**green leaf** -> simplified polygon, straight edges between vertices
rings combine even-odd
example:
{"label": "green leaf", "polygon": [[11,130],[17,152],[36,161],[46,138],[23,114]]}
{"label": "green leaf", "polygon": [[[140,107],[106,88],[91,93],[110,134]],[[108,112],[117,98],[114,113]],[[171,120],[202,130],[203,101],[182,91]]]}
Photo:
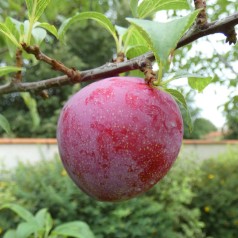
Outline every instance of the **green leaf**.
{"label": "green leaf", "polygon": [[16,213],[19,216],[23,219],[28,222],[32,222],[34,220],[34,216],[27,210],[23,207],[16,204],[11,203],[7,203],[9,204],[6,204],[0,207],[0,210],[5,209],[9,209]]}
{"label": "green leaf", "polygon": [[138,4],[138,0],[131,0],[130,3],[130,7],[133,17],[137,17],[137,10]]}
{"label": "green leaf", "polygon": [[[144,78],[144,73],[140,70],[133,70],[131,71],[130,71],[128,76],[135,77]],[[122,75],[125,76],[127,75]]]}
{"label": "green leaf", "polygon": [[119,41],[122,42],[126,34],[128,29],[127,28],[116,25],[115,26],[115,27],[117,34],[119,38]]}
{"label": "green leaf", "polygon": [[124,44],[126,57],[130,59],[138,56],[150,50],[149,46],[146,40],[142,37],[141,38],[141,34],[136,27],[132,25],[129,28],[123,39],[124,40]]}
{"label": "green leaf", "polygon": [[14,59],[15,59],[16,55],[17,48],[15,44],[14,44],[7,38],[5,38],[6,43],[9,53],[10,57]]}
{"label": "green leaf", "polygon": [[7,17],[5,21],[5,24],[14,36],[19,42],[20,39],[20,28],[22,24],[22,23],[17,20],[13,18]]}
{"label": "green leaf", "polygon": [[28,14],[30,21],[35,22],[38,20],[43,13],[45,9],[50,2],[50,0],[25,0],[27,6],[28,12]]}
{"label": "green leaf", "polygon": [[233,97],[232,96],[232,101],[235,105],[236,104],[238,103],[238,95],[237,95]]}
{"label": "green leaf", "polygon": [[193,125],[191,117],[190,112],[185,99],[181,92],[178,92],[180,91],[174,89],[164,88],[164,90],[174,97],[176,101],[180,103],[184,108],[186,111],[186,124],[188,125],[189,129],[189,130],[191,133],[193,129]]}
{"label": "green leaf", "polygon": [[116,31],[120,38],[123,38],[127,32],[128,29],[127,28],[116,25],[115,27]]}
{"label": "green leaf", "polygon": [[186,71],[182,70],[180,71],[176,71],[178,72],[168,74],[168,76],[163,78],[164,80],[161,84],[162,86],[166,86],[169,82],[183,78],[187,78],[188,80],[189,85],[194,89],[198,90],[200,92],[208,85],[211,83],[213,78],[211,77],[205,77],[201,75],[197,74],[187,73]]}
{"label": "green leaf", "polygon": [[[30,30],[30,21],[29,20],[25,20],[23,23],[23,30],[24,34],[23,38],[23,42],[27,42],[28,36],[29,34],[32,35],[32,30],[34,29],[31,29],[31,33]],[[35,25],[33,23],[32,27]]]}
{"label": "green leaf", "polygon": [[7,24],[1,23],[0,24],[0,33],[1,33],[17,47],[20,48],[22,48],[20,44],[13,33],[12,34],[11,29],[7,28],[9,27],[5,25]]}
{"label": "green leaf", "polygon": [[193,123],[191,115],[189,110],[186,110],[186,116],[185,121],[188,127],[190,134],[193,130]]}
{"label": "green leaf", "polygon": [[174,9],[172,10],[184,9],[188,9],[190,8],[187,0],[143,0],[140,5],[139,5],[137,10],[139,18],[144,18],[158,11],[163,10],[167,10]]}
{"label": "green leaf", "polygon": [[32,35],[34,39],[35,43],[35,44],[39,46],[46,37],[47,33],[45,32],[47,31],[41,28],[34,28],[32,31]]}
{"label": "green leaf", "polygon": [[52,232],[53,238],[55,235],[64,236],[68,236],[78,238],[93,238],[95,237],[88,225],[84,222],[78,221],[75,221],[71,222],[65,223],[56,227]]}
{"label": "green leaf", "polygon": [[78,13],[72,17],[65,20],[60,27],[58,31],[59,37],[60,40],[62,41],[67,30],[73,23],[83,20],[91,19],[96,21],[108,31],[113,37],[116,43],[117,49],[118,51],[119,49],[119,44],[115,28],[111,22],[106,16],[101,13],[97,12],[81,12],[83,13]]}
{"label": "green leaf", "polygon": [[38,227],[37,227],[35,222],[31,221],[33,222],[23,222],[19,224],[16,230],[16,234],[17,238],[26,238],[31,236],[29,235],[36,233],[38,231]]}
{"label": "green leaf", "polygon": [[4,66],[0,67],[0,77],[14,72],[23,71],[24,69],[20,67],[10,66]]}
{"label": "green leaf", "polygon": [[33,122],[33,127],[36,128],[39,126],[40,122],[40,117],[37,110],[37,104],[35,99],[31,97],[30,93],[24,92],[25,93],[20,93],[20,94],[24,101],[30,112],[31,117]]}
{"label": "green leaf", "polygon": [[49,234],[49,233],[53,226],[53,222],[52,218],[50,214],[47,210],[46,208],[40,210],[36,213],[35,218],[40,229],[44,231],[45,234]]}
{"label": "green leaf", "polygon": [[118,44],[120,48],[120,49],[117,50],[123,51],[122,48],[122,43],[125,36],[127,32],[127,28],[126,28],[119,26],[115,25],[116,33],[117,31],[118,40]]}
{"label": "green leaf", "polygon": [[184,97],[181,92],[180,92],[177,90],[173,89],[165,88],[165,91],[172,95],[176,100],[177,101],[182,104],[182,105],[186,110],[188,109],[186,101]]}
{"label": "green leaf", "polygon": [[31,18],[29,17],[33,15],[33,13],[34,5],[36,1],[34,0],[25,0],[26,5],[28,10],[28,17]]}
{"label": "green leaf", "polygon": [[25,0],[26,2],[27,7],[28,11],[29,21],[28,27],[29,28],[25,27],[25,37],[24,41],[29,45],[31,44],[31,40],[32,32],[34,28],[34,25],[43,13],[45,9],[50,2],[50,0]]}
{"label": "green leaf", "polygon": [[[21,42],[21,41],[23,34],[21,31],[21,30],[23,27],[23,23],[13,18],[7,17],[5,21],[5,23],[6,27],[10,30],[12,34],[18,42],[18,43]],[[15,57],[16,51],[19,46],[20,45],[17,45],[8,38],[6,38],[6,41],[10,55],[13,59]]]}
{"label": "green leaf", "polygon": [[188,83],[191,88],[198,90],[198,92],[202,92],[212,81],[213,78],[211,77],[203,77],[199,75],[195,76],[197,75],[191,75],[187,77],[188,79]]}
{"label": "green leaf", "polygon": [[128,59],[132,59],[133,58],[141,55],[147,52],[148,52],[148,47],[147,47],[144,45],[137,45],[135,46],[129,47],[126,52],[126,55]]}
{"label": "green leaf", "polygon": [[184,34],[191,26],[195,20],[200,10],[197,10],[184,17],[179,18],[168,22],[163,23],[146,20],[127,18],[127,20],[131,23],[137,28],[141,35],[147,42],[150,48],[153,52],[156,58],[157,62],[162,61],[163,65],[167,64],[169,54],[175,49],[180,39]]}
{"label": "green leaf", "polygon": [[42,208],[44,209],[41,209],[36,213],[35,218],[37,222],[40,227],[44,227],[45,225],[45,220],[46,216],[48,213],[46,208]]}
{"label": "green leaf", "polygon": [[38,27],[44,28],[46,30],[56,37],[58,40],[58,34],[57,30],[54,25],[53,25],[46,23],[40,23],[38,22],[33,26],[37,28]]}
{"label": "green leaf", "polygon": [[11,132],[11,128],[9,123],[7,119],[1,114],[0,115],[0,127],[8,134],[12,133]]}
{"label": "green leaf", "polygon": [[9,230],[4,234],[3,238],[18,238],[16,232],[16,230],[12,229]]}

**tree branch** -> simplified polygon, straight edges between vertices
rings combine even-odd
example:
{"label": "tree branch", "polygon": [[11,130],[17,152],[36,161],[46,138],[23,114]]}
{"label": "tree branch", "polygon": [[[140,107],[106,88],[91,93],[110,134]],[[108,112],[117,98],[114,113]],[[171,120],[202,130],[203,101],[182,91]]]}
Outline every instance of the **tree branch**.
{"label": "tree branch", "polygon": [[[152,61],[154,60],[154,56],[152,52],[148,52],[148,53],[124,62],[116,63],[108,63],[100,67],[91,70],[81,71],[80,76],[74,80],[71,79],[66,75],[44,80],[36,82],[27,82],[11,83],[4,85],[0,86],[0,95],[15,92],[23,92],[25,91],[38,92],[49,88],[56,87],[93,80],[98,80],[100,79],[117,75],[120,73],[127,72],[132,70],[141,69],[145,65],[148,60]],[[238,23],[238,12],[237,12],[221,20],[218,20],[211,23],[206,24],[207,27],[204,29],[193,28],[186,33],[181,39],[177,45],[176,49],[184,46],[200,38],[211,34],[220,33],[227,35],[228,29],[233,29]],[[234,38],[232,43],[236,43],[234,42]]]}
{"label": "tree branch", "polygon": [[[23,66],[22,50],[21,49],[17,49],[16,56],[16,66],[20,68]],[[22,72],[20,71],[19,70],[16,74],[15,78],[12,81],[12,83],[20,83],[22,80]]]}
{"label": "tree branch", "polygon": [[81,78],[80,72],[75,69],[70,69],[60,62],[53,59],[41,52],[39,47],[37,46],[29,46],[25,43],[22,43],[22,46],[25,51],[29,54],[33,54],[37,60],[42,61],[50,65],[51,65],[53,70],[62,72],[63,73],[69,77],[72,81],[76,81],[76,82],[80,81],[80,76]]}
{"label": "tree branch", "polygon": [[205,29],[207,26],[207,22],[206,5],[206,0],[194,0],[195,8],[196,9],[202,9],[199,14],[196,21],[196,26],[201,29]]}
{"label": "tree branch", "polygon": [[[179,48],[188,44],[202,37],[213,34],[217,33],[221,33],[225,35],[226,35],[228,29],[234,28],[234,26],[238,24],[238,12],[235,13],[223,19],[215,21],[211,23],[208,23],[206,29],[197,29],[195,28],[189,31],[182,37],[177,46],[177,48]],[[233,42],[234,44],[237,42]]]}

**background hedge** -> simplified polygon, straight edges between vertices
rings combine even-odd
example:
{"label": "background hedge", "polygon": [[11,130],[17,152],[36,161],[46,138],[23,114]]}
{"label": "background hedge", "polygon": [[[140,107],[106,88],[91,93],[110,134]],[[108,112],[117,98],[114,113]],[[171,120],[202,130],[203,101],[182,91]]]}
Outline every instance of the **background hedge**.
{"label": "background hedge", "polygon": [[[56,225],[67,221],[80,220],[87,222],[95,234],[97,238],[140,238],[144,237],[173,238],[201,238],[205,237],[222,238],[235,238],[238,233],[238,163],[237,152],[230,151],[220,157],[196,163],[192,158],[180,158],[166,177],[151,190],[140,197],[120,203],[108,203],[98,202],[90,198],[79,190],[68,177],[57,157],[50,161],[43,160],[35,165],[21,164],[13,171],[1,171],[0,192],[0,204],[11,201],[22,205],[34,212],[42,208],[47,207],[52,216]],[[19,221],[8,210],[0,212],[0,229],[12,227]]]}

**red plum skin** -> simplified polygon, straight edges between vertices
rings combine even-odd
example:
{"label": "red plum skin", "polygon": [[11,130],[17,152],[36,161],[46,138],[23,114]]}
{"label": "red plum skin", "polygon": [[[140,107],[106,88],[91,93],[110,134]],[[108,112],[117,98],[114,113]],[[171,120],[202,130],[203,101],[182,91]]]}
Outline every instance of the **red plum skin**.
{"label": "red plum skin", "polygon": [[161,179],[166,175],[177,157],[182,143],[183,131],[183,122],[179,108],[172,96],[163,91],[150,86],[145,83],[144,79],[129,77],[113,77],[98,81],[87,86],[71,97],[62,110],[58,123],[57,134],[57,138],[60,156],[63,164],[69,175],[76,184],[81,189],[90,196],[101,201],[123,201],[134,197],[147,191]]}

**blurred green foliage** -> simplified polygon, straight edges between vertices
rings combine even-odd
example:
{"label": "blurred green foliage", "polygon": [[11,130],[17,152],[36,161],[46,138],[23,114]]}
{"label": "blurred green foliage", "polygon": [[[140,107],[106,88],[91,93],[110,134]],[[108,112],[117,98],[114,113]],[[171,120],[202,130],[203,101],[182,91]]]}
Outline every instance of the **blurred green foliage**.
{"label": "blurred green foliage", "polygon": [[[35,165],[19,165],[16,170],[11,172],[11,179],[8,181],[14,181],[15,186],[8,188],[19,203],[29,209],[34,213],[41,208],[46,207],[55,219],[54,221],[55,225],[74,220],[80,220],[86,222],[95,234],[97,238],[125,238],[129,237],[133,238],[156,237],[166,238],[170,237],[179,238],[200,238],[204,237],[202,230],[204,224],[200,220],[200,211],[195,207],[191,207],[191,202],[195,195],[191,186],[193,179],[189,172],[188,176],[184,176],[184,169],[190,171],[191,165],[182,163],[182,161],[178,161],[176,165],[169,174],[157,185],[152,190],[137,198],[120,203],[109,203],[97,202],[86,195],[77,188],[69,178],[58,159],[50,161],[43,160]],[[10,221],[10,214],[6,213],[0,215],[0,222],[6,229],[13,225]]]}
{"label": "blurred green foliage", "polygon": [[226,121],[227,131],[225,135],[225,138],[228,139],[237,139],[238,137],[238,100],[238,95],[233,97],[232,96],[231,100],[224,105],[224,113],[226,117]]}
{"label": "blurred green foliage", "polygon": [[204,118],[200,118],[200,113],[202,109],[196,107],[194,99],[195,93],[194,91],[190,91],[186,92],[181,87],[180,90],[186,98],[186,101],[189,108],[189,111],[193,125],[193,129],[191,132],[189,129],[187,121],[186,123],[187,117],[187,112],[180,104],[180,110],[182,114],[183,120],[184,118],[184,134],[183,138],[186,139],[201,139],[207,134],[213,131],[216,131],[217,129],[214,124],[210,121]]}
{"label": "blurred green foliage", "polygon": [[[92,69],[112,60],[115,49],[114,43],[110,34],[96,23],[91,21],[82,21],[82,24],[74,24],[67,33],[64,45],[52,37],[48,37],[41,48],[44,53],[62,62],[69,67],[73,67],[81,70]],[[8,95],[1,96],[0,111],[11,122],[12,132],[12,137],[55,137],[57,121],[60,110],[67,99],[80,88],[79,84],[74,86],[67,86],[63,88],[55,88],[48,91],[49,95],[49,99],[45,100],[38,95],[33,95],[37,100],[37,106],[41,119],[41,125],[37,128],[32,127],[32,122],[30,114],[19,93],[15,93]],[[77,12],[93,10],[105,13],[115,22],[120,25],[125,25],[125,16],[129,16],[129,2],[124,0],[120,1],[115,0],[89,1],[76,0],[72,1],[64,0],[60,1],[52,0],[43,17],[44,20],[59,27],[63,20],[74,15]],[[26,63],[27,70],[22,79],[30,82],[51,78],[60,75],[51,69],[47,64],[37,62],[31,57]],[[3,18],[7,16],[11,16],[21,20],[26,16],[26,8],[23,0],[13,4],[12,0],[8,3],[0,3]],[[5,42],[0,39],[0,64],[6,63],[11,65],[13,60],[11,59],[7,50]],[[4,132],[0,127],[0,135],[9,137]],[[0,78],[0,84],[7,82],[6,78]],[[123,11],[118,11],[118,9],[123,9]]]}
{"label": "blurred green foliage", "polygon": [[210,121],[204,118],[199,118],[199,117],[195,119],[193,123],[194,130],[190,133],[189,133],[187,138],[185,139],[203,139],[204,136],[211,132],[216,131],[217,131],[217,129],[214,124]]}
{"label": "blurred green foliage", "polygon": [[200,208],[202,215],[201,217],[203,222],[206,224],[205,229],[206,234],[215,238],[233,238],[237,237],[238,231],[238,163],[237,150],[229,150],[226,154],[222,154],[216,158],[210,159],[203,162],[200,170],[200,174],[199,178],[194,186],[194,191],[196,195],[193,200],[193,205]]}
{"label": "blurred green foliage", "polygon": [[[74,220],[80,220],[86,222],[98,238],[125,238],[130,237],[134,238],[155,237],[166,238],[170,237],[177,238],[235,238],[238,232],[238,177],[237,173],[238,163],[237,150],[228,150],[228,152],[213,159],[195,162],[193,158],[179,158],[168,175],[153,188],[145,194],[131,200],[119,203],[106,203],[95,201],[80,191],[68,177],[58,158],[48,161],[44,159],[34,165],[26,164],[21,164],[13,171],[1,171],[0,188],[0,205],[8,201],[16,202],[34,213],[45,206],[55,219],[53,224],[57,225]],[[20,221],[6,210],[0,214],[1,228],[5,230],[16,225]]]}
{"label": "blurred green foliage", "polygon": [[55,227],[51,215],[47,210],[47,208],[43,208],[39,210],[36,214],[33,214],[22,206],[14,203],[7,203],[0,207],[0,211],[7,209],[16,214],[21,220],[15,229],[11,228],[4,233],[3,238],[43,238],[41,237],[48,238],[72,237],[79,238],[83,237],[88,238],[94,238],[94,236],[88,225],[84,222],[80,221],[73,221],[66,223],[61,224]]}

